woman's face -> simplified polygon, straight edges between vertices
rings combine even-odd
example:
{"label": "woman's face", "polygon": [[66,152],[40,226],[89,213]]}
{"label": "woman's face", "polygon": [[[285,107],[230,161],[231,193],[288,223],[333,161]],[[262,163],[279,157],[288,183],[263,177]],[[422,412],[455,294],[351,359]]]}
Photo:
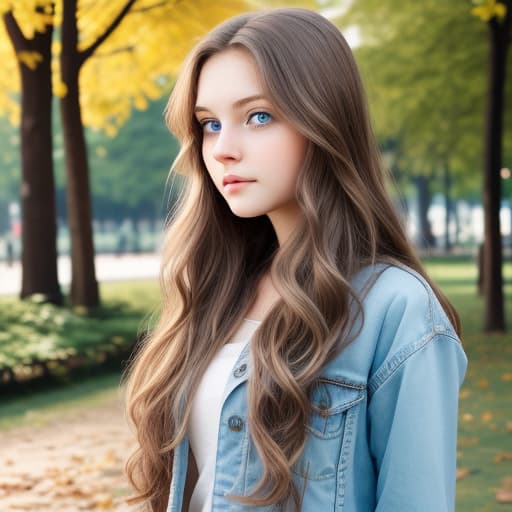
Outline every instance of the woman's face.
{"label": "woman's face", "polygon": [[[207,169],[215,185],[226,201],[234,214],[241,217],[253,217],[267,214],[271,220],[282,223],[299,210],[295,198],[295,187],[298,174],[305,155],[307,140],[284,119],[278,117],[269,98],[265,97],[263,85],[255,62],[250,53],[242,49],[228,49],[213,55],[204,64],[199,77],[196,107],[196,118],[201,125],[203,134],[202,155]],[[234,175],[251,182],[236,185],[227,185],[222,181],[230,175]]]}

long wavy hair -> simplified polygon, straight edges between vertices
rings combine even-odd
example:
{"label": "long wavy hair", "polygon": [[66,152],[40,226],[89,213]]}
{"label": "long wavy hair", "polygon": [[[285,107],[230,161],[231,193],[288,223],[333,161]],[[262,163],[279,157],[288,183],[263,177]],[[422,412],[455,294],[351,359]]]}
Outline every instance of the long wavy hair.
{"label": "long wavy hair", "polygon": [[[426,277],[458,332],[460,328],[458,314],[426,274],[407,237],[403,226],[388,195],[379,150],[373,134],[361,78],[349,46],[337,28],[322,16],[306,9],[290,8],[248,13],[231,18],[210,32],[188,55],[165,110],[168,126],[180,141],[181,149],[170,171],[186,176],[182,192],[170,216],[164,241],[160,279],[162,302],[158,323],[142,341],[126,370],[126,414],[136,429],[138,446],[125,465],[127,476],[138,493],[130,502],[145,501],[150,511],[164,511],[168,500],[173,452],[186,433],[192,398],[202,375],[215,353],[232,337],[254,299],[253,292],[262,275],[268,271],[280,296],[256,331],[251,342],[252,369],[248,381],[248,428],[262,461],[263,475],[251,496],[232,496],[238,502],[263,506],[292,498],[297,508],[300,501],[289,470],[300,455],[306,439],[305,427],[312,408],[308,396],[324,365],[354,338],[347,335],[354,321],[353,303],[361,313],[361,302],[351,287],[351,277],[363,267],[377,262],[404,263]],[[278,113],[308,139],[308,149],[296,186],[296,198],[303,215],[301,225],[280,247],[269,217],[241,218],[233,214],[209,176],[201,155],[202,133],[194,114],[199,73],[208,58],[229,48],[244,48],[255,59],[268,95]]]}

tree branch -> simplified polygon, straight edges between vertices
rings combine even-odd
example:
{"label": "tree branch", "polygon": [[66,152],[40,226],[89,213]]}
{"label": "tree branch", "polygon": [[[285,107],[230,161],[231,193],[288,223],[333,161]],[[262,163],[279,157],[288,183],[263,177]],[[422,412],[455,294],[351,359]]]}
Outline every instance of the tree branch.
{"label": "tree branch", "polygon": [[3,18],[6,30],[10,38],[16,53],[21,52],[19,51],[30,49],[31,47],[30,41],[26,39],[21,30],[11,10],[7,12],[3,14]]}
{"label": "tree branch", "polygon": [[509,0],[506,5],[507,9],[507,13],[506,15],[505,22],[507,26],[507,32],[506,39],[508,43],[508,44],[512,44],[512,0]]}
{"label": "tree branch", "polygon": [[156,8],[161,7],[169,3],[169,0],[163,0],[152,5],[151,5],[132,10],[132,13],[141,13],[145,12],[150,11]]}
{"label": "tree branch", "polygon": [[129,53],[134,51],[136,47],[132,46],[125,46],[127,47],[118,48],[107,53],[102,53],[98,54],[97,53],[95,58],[101,58],[108,57],[112,56],[116,54],[127,52]]}
{"label": "tree branch", "polygon": [[79,66],[83,65],[83,64],[97,49],[110,35],[121,22],[132,6],[137,0],[127,0],[126,4],[109,26],[107,28],[103,34],[99,36],[97,40],[88,48],[79,53]]}

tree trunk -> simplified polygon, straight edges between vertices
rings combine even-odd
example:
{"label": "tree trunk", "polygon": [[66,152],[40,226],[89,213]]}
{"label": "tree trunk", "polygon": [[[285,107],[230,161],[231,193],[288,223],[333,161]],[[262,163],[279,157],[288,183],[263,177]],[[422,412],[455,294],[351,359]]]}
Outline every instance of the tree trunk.
{"label": "tree trunk", "polygon": [[20,297],[25,298],[35,294],[43,294],[47,301],[60,305],[63,299],[58,280],[57,265],[55,186],[53,173],[51,108],[52,102],[51,77],[51,59],[52,25],[47,26],[44,33],[37,32],[32,40],[25,39],[13,15],[9,12],[4,15],[4,22],[12,43],[16,52],[26,50],[38,52],[43,58],[33,70],[19,60],[21,80],[21,154],[22,176],[21,201],[22,205],[22,283]]}
{"label": "tree trunk", "polygon": [[484,292],[483,286],[484,278],[484,262],[483,264],[484,256],[484,245],[483,243],[478,246],[478,268],[477,283],[477,287],[478,295],[482,296]]}
{"label": "tree trunk", "polygon": [[456,202],[453,205],[453,211],[455,226],[455,238],[454,242],[455,246],[459,246],[460,240],[461,227],[460,222],[459,208],[459,204],[460,203]]}
{"label": "tree trunk", "polygon": [[[485,136],[484,145],[485,149],[483,202],[484,206],[484,229],[485,235],[483,265],[483,285],[485,304],[484,331],[505,331],[505,325],[502,268],[502,244],[500,226],[501,181],[500,171],[501,165],[505,78],[506,74],[506,58],[510,26],[512,15],[508,12],[505,22],[501,22],[494,18],[489,22],[490,32],[490,59],[489,86]],[[510,11],[512,5],[508,5]]]}
{"label": "tree trunk", "polygon": [[452,214],[452,209],[451,186],[452,182],[451,175],[448,165],[444,165],[444,186],[445,208],[445,252],[451,252],[452,246],[450,235],[450,218]]}
{"label": "tree trunk", "polygon": [[80,64],[77,46],[76,0],[65,1],[62,29],[62,40],[61,67],[62,79],[67,87],[67,93],[60,101],[62,124],[65,152],[67,206],[71,240],[71,300],[74,305],[93,307],[99,305],[99,294],[95,271],[94,250],[87,150],[81,115],[79,99],[79,78]]}
{"label": "tree trunk", "polygon": [[431,230],[431,226],[427,216],[431,201],[431,196],[427,177],[423,176],[419,176],[414,179],[414,182],[417,188],[418,206],[418,210],[419,234],[417,243],[420,248],[425,249],[432,248],[435,244],[434,237]]}

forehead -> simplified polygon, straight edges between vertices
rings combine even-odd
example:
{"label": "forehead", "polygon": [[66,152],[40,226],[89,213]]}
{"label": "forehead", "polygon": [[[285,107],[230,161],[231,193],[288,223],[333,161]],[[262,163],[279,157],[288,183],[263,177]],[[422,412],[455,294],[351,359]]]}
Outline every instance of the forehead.
{"label": "forehead", "polygon": [[232,48],[217,53],[209,58],[204,64],[199,75],[198,82],[197,105],[212,106],[221,103],[231,103],[243,96],[250,96],[264,93],[264,86],[255,60],[246,49]]}

